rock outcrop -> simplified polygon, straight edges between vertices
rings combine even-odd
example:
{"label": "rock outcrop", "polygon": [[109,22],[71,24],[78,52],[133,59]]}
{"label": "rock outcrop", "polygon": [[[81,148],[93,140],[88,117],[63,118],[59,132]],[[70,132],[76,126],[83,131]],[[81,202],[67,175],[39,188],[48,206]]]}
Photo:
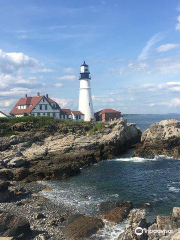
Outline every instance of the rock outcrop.
{"label": "rock outcrop", "polygon": [[164,120],[160,122],[152,125],[151,125],[149,129],[142,133],[141,142],[137,147],[134,152],[135,157],[136,156],[149,158],[153,158],[157,155],[164,155],[175,158],[176,159],[180,158],[180,121],[174,120]]}
{"label": "rock outcrop", "polygon": [[22,129],[19,125],[15,128],[22,131],[18,133],[20,134],[9,137],[4,137],[0,138],[0,157],[1,171],[3,171],[3,176],[9,178],[11,177],[11,173],[4,170],[7,169],[12,171],[14,181],[15,180],[20,180],[24,179],[29,180],[39,180],[60,179],[64,179],[80,172],[81,167],[92,164],[104,159],[109,159],[121,154],[132,146],[140,141],[141,133],[135,124],[129,124],[122,117],[119,121],[104,125],[102,129],[93,133],[89,134],[89,130],[92,126],[84,123],[72,124],[65,126],[60,122],[56,122],[55,125],[49,125],[42,129],[37,131],[35,131],[31,125],[22,124]]}

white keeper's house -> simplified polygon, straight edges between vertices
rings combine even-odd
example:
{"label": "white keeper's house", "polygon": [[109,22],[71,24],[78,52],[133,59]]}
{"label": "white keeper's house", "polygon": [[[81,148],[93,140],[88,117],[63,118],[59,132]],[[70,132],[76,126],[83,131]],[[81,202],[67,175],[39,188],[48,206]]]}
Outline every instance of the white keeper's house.
{"label": "white keeper's house", "polygon": [[22,98],[18,101],[10,112],[10,115],[16,117],[28,116],[29,115],[33,116],[52,117],[56,119],[64,119],[78,121],[83,121],[84,119],[84,114],[79,111],[72,111],[69,109],[61,109],[57,102],[56,103],[53,99],[49,98],[48,94],[44,95],[40,95],[39,91],[36,96],[31,97],[26,94],[25,94],[24,98]]}

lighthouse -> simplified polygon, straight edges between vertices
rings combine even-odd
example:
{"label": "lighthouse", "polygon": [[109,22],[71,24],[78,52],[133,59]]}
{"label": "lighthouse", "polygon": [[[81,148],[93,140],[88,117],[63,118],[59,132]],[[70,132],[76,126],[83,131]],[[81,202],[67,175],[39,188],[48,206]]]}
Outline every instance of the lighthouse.
{"label": "lighthouse", "polygon": [[81,111],[84,115],[84,120],[86,121],[90,121],[94,119],[94,115],[92,99],[91,92],[90,81],[91,79],[89,70],[89,66],[85,62],[81,65],[80,76],[79,81],[80,79],[79,97],[79,111]]}

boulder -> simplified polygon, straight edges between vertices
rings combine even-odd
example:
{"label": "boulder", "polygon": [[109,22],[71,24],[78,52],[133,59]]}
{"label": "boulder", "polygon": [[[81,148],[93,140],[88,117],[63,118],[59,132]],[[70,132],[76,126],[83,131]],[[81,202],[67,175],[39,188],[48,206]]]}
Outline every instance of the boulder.
{"label": "boulder", "polygon": [[31,233],[31,231],[29,223],[27,219],[23,217],[14,215],[14,214],[9,213],[5,212],[1,212],[3,213],[0,213],[0,236],[7,237],[13,237],[17,238],[21,236],[21,240],[22,239],[26,240],[29,236]]}
{"label": "boulder", "polygon": [[83,238],[87,239],[97,232],[100,229],[104,227],[104,224],[102,220],[97,218],[89,217],[78,214],[75,214],[68,219],[67,224],[63,231],[64,237],[67,239],[74,239]]}

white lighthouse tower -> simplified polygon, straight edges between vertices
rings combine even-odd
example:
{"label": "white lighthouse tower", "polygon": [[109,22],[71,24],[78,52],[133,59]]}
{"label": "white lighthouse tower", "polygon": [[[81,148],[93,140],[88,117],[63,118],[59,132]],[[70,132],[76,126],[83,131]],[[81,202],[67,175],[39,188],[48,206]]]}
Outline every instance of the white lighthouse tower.
{"label": "white lighthouse tower", "polygon": [[79,77],[80,82],[79,95],[79,111],[80,111],[85,115],[84,118],[85,121],[90,121],[94,119],[94,115],[92,99],[91,92],[90,81],[91,79],[89,70],[89,66],[84,62],[81,66],[80,79]]}

